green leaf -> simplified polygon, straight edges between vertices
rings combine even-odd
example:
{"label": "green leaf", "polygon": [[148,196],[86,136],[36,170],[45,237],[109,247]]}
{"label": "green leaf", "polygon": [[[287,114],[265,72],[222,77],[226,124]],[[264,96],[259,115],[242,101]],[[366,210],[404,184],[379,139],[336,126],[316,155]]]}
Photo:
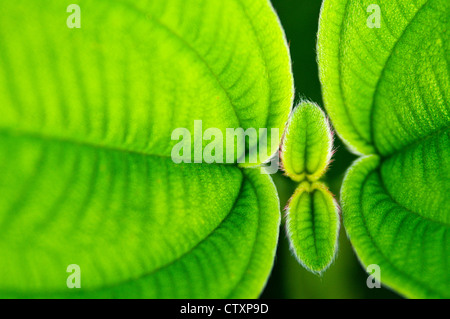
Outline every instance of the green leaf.
{"label": "green leaf", "polygon": [[[7,174],[0,182],[2,212],[0,222],[0,248],[2,259],[0,278],[2,288],[0,295],[24,297],[160,297],[183,298],[208,297],[256,297],[261,289],[271,265],[277,238],[279,218],[278,200],[272,182],[257,170],[241,170],[232,166],[182,164],[178,166],[169,159],[25,137],[2,136],[0,146],[3,155],[7,150],[10,156],[1,158],[0,167]],[[66,285],[66,267],[74,263],[81,267],[81,289],[69,290]]]}
{"label": "green leaf", "polygon": [[[435,200],[441,201],[434,204],[437,208],[442,204],[442,196],[440,192],[445,191],[447,195],[450,190],[447,185],[436,194],[434,189],[428,189],[417,197],[408,189],[400,199],[404,201],[408,200],[407,195],[416,198],[415,205],[422,207],[423,212],[415,211],[403,204],[385,187],[395,187],[384,182],[389,170],[385,162],[379,169],[380,159],[373,155],[361,159],[350,169],[345,179],[342,191],[342,206],[345,228],[362,263],[366,266],[370,264],[379,264],[381,271],[381,281],[409,297],[432,298],[448,298],[450,285],[448,267],[450,260],[450,237],[448,225],[428,215],[439,211],[426,210],[428,202]],[[427,203],[421,204],[420,198],[428,195]],[[439,212],[448,217],[448,210],[444,208]],[[445,155],[450,156],[447,143],[447,150]]]}
{"label": "green leaf", "polygon": [[315,273],[320,274],[326,270],[333,261],[337,251],[339,228],[339,216],[337,204],[332,195],[323,183],[317,182],[310,185],[308,182],[304,182],[298,186],[288,205],[286,219],[286,228],[291,244],[291,248],[299,262],[309,270]]}
{"label": "green leaf", "polygon": [[291,179],[301,183],[291,198],[287,208],[286,221],[286,228],[292,250],[300,264],[312,272],[320,274],[326,270],[332,262],[337,251],[337,241],[339,230],[339,217],[337,204],[325,185],[316,181],[325,173],[332,155],[332,145],[333,141],[330,127],[322,110],[315,103],[303,101],[293,110],[285,132],[281,156],[284,170]]}
{"label": "green leaf", "polygon": [[330,128],[323,112],[317,105],[311,102],[302,102],[296,107],[291,116],[288,125],[286,129],[283,143],[282,158],[283,167],[287,175],[293,180],[299,182],[307,179],[311,181],[316,181],[325,173],[332,155],[332,143],[333,141]]}
{"label": "green leaf", "polygon": [[[203,164],[175,164],[170,157],[174,144],[170,137],[175,128],[186,128],[193,134],[194,120],[203,120],[202,132],[209,128],[283,128],[292,102],[292,79],[286,43],[273,9],[266,0],[208,0],[191,3],[185,0],[95,1],[81,0],[77,2],[81,9],[81,29],[69,29],[66,25],[66,4],[58,0],[47,1],[45,5],[29,0],[19,0],[13,3],[3,3],[0,24],[0,172],[0,297],[37,297],[254,298],[261,292],[273,263],[280,219],[278,198],[270,177],[237,165]],[[77,263],[81,269],[81,289],[68,289],[66,267]],[[278,148],[277,144],[258,160],[263,161]],[[198,146],[191,138],[192,154]],[[202,149],[210,142],[202,140]],[[246,151],[256,146],[249,143]]]}
{"label": "green leaf", "polygon": [[[342,190],[343,217],[347,232],[363,264],[380,264],[382,282],[408,297],[450,297],[449,250],[450,214],[448,203],[450,168],[449,157],[450,91],[448,60],[450,49],[448,29],[449,25],[450,4],[447,0],[387,1],[325,0],[321,14],[318,47],[320,71],[326,108],[338,133],[355,152],[374,155],[358,162],[349,171]],[[371,4],[379,4],[381,16],[380,28],[369,28],[366,23],[371,14],[366,8]]]}
{"label": "green leaf", "polygon": [[[95,2],[84,0],[78,2],[81,9],[82,29],[69,29],[66,25],[66,4],[56,0],[49,1],[44,8],[32,0],[21,0],[13,4],[4,4],[2,8],[5,16],[0,23],[2,43],[8,43],[2,49],[1,57],[3,66],[0,75],[0,86],[7,90],[0,97],[3,115],[0,120],[0,127],[23,132],[32,132],[97,144],[105,144],[160,156],[170,156],[172,148],[177,142],[170,139],[174,128],[185,128],[194,133],[194,120],[203,120],[203,132],[208,128],[218,128],[225,134],[226,128],[277,128],[282,130],[287,120],[292,99],[293,86],[289,58],[281,29],[270,5],[264,0],[228,0],[200,1],[194,6],[183,0],[172,0]],[[263,163],[279,146],[272,144],[272,150],[258,161]],[[195,140],[191,138],[192,154]],[[209,141],[203,139],[203,148]]]}

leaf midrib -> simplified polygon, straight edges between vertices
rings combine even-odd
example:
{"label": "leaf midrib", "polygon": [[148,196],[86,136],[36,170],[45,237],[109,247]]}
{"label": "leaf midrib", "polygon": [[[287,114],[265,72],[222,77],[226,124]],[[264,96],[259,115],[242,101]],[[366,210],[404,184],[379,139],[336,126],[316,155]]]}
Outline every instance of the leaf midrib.
{"label": "leaf midrib", "polygon": [[449,125],[442,127],[431,132],[425,136],[422,137],[404,146],[398,150],[387,155],[373,154],[367,154],[370,155],[375,155],[379,156],[382,160],[383,161],[387,160],[395,156],[419,145],[423,143],[429,139],[431,139],[435,136],[450,129],[450,125]]}
{"label": "leaf midrib", "polygon": [[[129,149],[113,145],[107,145],[85,140],[78,140],[71,138],[61,136],[47,135],[41,132],[23,131],[0,128],[0,137],[21,138],[36,139],[44,142],[66,144],[74,146],[85,147],[92,149],[107,151],[124,153],[132,155],[137,155],[147,157],[155,157],[172,160],[172,156],[153,153],[133,149]],[[196,163],[192,162],[187,164],[199,165],[200,164],[227,166],[233,166],[238,168],[242,168],[236,163],[216,163],[208,164],[204,162],[200,163]]]}
{"label": "leaf midrib", "polygon": [[[62,136],[48,135],[44,133],[40,132],[13,130],[4,128],[0,128],[0,137],[5,136],[13,138],[22,138],[37,139],[44,142],[53,143],[70,144],[68,145],[87,147],[93,149],[101,150],[118,152],[143,156],[150,157],[158,157],[167,159],[171,159],[171,156],[160,154],[152,153],[136,150],[119,147],[119,146],[103,144],[85,140],[79,140]],[[218,163],[218,165],[225,165],[225,163]]]}

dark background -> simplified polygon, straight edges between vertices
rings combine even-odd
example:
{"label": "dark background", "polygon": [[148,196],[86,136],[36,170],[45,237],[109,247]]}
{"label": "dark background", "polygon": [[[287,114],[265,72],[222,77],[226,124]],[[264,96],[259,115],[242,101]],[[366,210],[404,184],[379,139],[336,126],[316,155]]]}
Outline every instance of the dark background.
{"label": "dark background", "polygon": [[[401,298],[397,294],[386,288],[370,289],[366,286],[367,275],[353,251],[342,224],[340,233],[338,254],[336,260],[324,274],[320,277],[309,272],[300,265],[290,251],[284,227],[284,217],[274,268],[261,298]],[[315,102],[323,107],[316,57],[316,42],[321,1],[317,0],[271,0],[276,10],[283,26],[289,43],[292,61],[296,91],[296,103],[302,99],[307,99]],[[346,170],[357,157],[347,150],[336,135],[335,146],[336,151],[325,181],[339,200],[339,190]],[[279,192],[283,218],[286,203],[295,190],[296,184],[279,173],[273,176]]]}

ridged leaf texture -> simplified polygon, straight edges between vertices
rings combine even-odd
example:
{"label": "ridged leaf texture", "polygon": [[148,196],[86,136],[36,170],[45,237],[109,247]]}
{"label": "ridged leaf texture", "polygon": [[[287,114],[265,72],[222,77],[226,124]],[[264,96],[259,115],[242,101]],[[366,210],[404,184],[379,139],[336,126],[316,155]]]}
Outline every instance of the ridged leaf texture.
{"label": "ridged leaf texture", "polygon": [[326,270],[333,261],[337,251],[337,242],[340,223],[337,203],[323,182],[317,182],[327,170],[332,154],[333,139],[330,126],[324,113],[317,104],[307,101],[303,101],[293,110],[284,134],[281,156],[283,167],[287,176],[297,182],[301,182],[288,204],[286,211],[286,230],[290,243],[291,249],[300,264],[313,273],[320,274]]}
{"label": "ridged leaf texture", "polygon": [[[450,145],[449,138],[450,108],[449,58],[450,54],[449,33],[450,4],[448,0],[384,1],[325,0],[321,13],[318,46],[320,72],[326,108],[338,133],[354,151],[366,156],[353,165],[346,176],[341,194],[344,225],[358,255],[364,265],[379,264],[381,271],[381,281],[407,297],[450,298],[450,212],[448,202],[450,169],[449,156]],[[380,28],[368,28],[367,21],[371,13],[366,11],[371,3],[380,6]]]}
{"label": "ridged leaf texture", "polygon": [[[81,9],[81,29],[69,29],[66,25],[67,3],[55,0],[43,1],[20,0],[2,3],[0,26],[0,266],[0,297],[52,297],[193,298],[258,297],[272,267],[277,241],[280,216],[278,198],[270,177],[234,164],[173,164],[171,132],[177,128],[187,128],[193,133],[194,120],[203,120],[203,131],[209,128],[284,128],[292,102],[292,78],[285,38],[271,6],[267,0],[156,0],[76,1]],[[81,269],[81,289],[67,289],[68,264],[78,264]]]}
{"label": "ridged leaf texture", "polygon": [[293,180],[298,182],[307,179],[311,181],[316,181],[325,173],[332,155],[332,138],[331,131],[323,111],[314,103],[305,101],[299,104],[293,112],[285,132],[282,155],[283,157],[283,167],[286,174]]}
{"label": "ridged leaf texture", "polygon": [[325,271],[334,260],[337,250],[337,242],[340,224],[339,220],[338,207],[332,195],[323,183],[319,182],[312,183],[304,182],[298,186],[296,191],[290,200],[287,208],[286,223],[286,229],[290,240],[291,248],[299,262],[306,268],[314,273],[320,274]]}

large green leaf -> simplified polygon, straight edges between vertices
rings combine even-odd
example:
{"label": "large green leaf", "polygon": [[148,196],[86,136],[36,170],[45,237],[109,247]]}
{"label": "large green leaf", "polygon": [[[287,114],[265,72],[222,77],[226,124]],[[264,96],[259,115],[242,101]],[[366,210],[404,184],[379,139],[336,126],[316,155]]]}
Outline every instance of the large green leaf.
{"label": "large green leaf", "polygon": [[[450,170],[449,155],[450,91],[448,59],[450,55],[449,30],[450,3],[446,0],[389,1],[325,0],[321,15],[318,45],[320,71],[325,104],[339,135],[357,152],[364,154],[377,154],[356,163],[347,174],[342,191],[342,201],[344,224],[357,253],[363,264],[380,264],[382,282],[409,297],[450,297],[450,275],[448,269],[450,261],[450,214],[448,202]],[[381,16],[380,28],[369,28],[366,21],[372,13],[366,11],[370,4],[379,4]]]}
{"label": "large green leaf", "polygon": [[[272,266],[278,236],[279,216],[278,199],[270,178],[256,170],[221,164],[174,164],[170,156],[174,144],[170,137],[175,128],[187,128],[193,133],[194,120],[203,120],[202,132],[209,128],[283,128],[292,102],[292,80],[289,57],[281,28],[269,3],[264,0],[154,0],[78,1],[81,11],[81,29],[69,29],[66,25],[66,4],[60,1],[19,0],[12,3],[3,3],[0,24],[0,195],[0,297],[204,297],[257,297],[262,289]],[[68,264],[78,264],[81,268],[81,289],[67,289]],[[277,142],[257,162],[263,162],[278,146]]]}

